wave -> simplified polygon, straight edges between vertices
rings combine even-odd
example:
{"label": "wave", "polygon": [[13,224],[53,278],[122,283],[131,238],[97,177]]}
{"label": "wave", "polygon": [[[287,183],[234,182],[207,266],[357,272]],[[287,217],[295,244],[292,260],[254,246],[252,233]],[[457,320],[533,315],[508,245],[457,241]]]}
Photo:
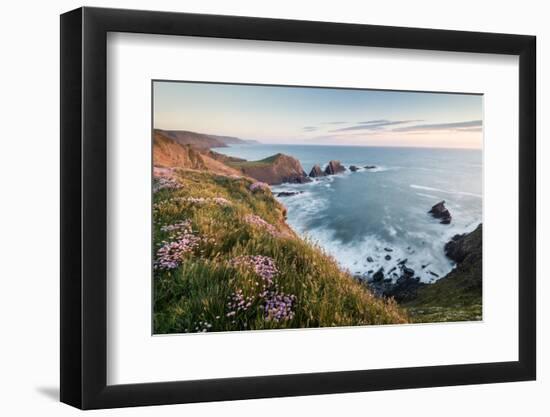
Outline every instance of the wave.
{"label": "wave", "polygon": [[[344,243],[335,237],[333,232],[324,228],[316,228],[300,234],[305,238],[320,247],[337,261],[341,268],[356,276],[371,278],[376,271],[383,268],[387,276],[395,281],[399,276],[399,269],[398,262],[407,259],[406,265],[414,270],[416,275],[424,282],[432,282],[439,277],[443,277],[453,268],[453,264],[444,256],[443,252],[435,249],[443,246],[443,241],[431,242],[431,245],[410,245],[404,246],[389,242],[375,235],[369,235],[358,241],[351,243]],[[426,234],[427,242],[433,237]],[[385,259],[389,255],[391,259]]]}
{"label": "wave", "polygon": [[425,186],[413,184],[409,184],[411,188],[429,191],[433,191],[447,194],[472,196],[473,197],[482,198],[482,195],[479,194],[462,191],[456,191],[444,190],[436,188]]}

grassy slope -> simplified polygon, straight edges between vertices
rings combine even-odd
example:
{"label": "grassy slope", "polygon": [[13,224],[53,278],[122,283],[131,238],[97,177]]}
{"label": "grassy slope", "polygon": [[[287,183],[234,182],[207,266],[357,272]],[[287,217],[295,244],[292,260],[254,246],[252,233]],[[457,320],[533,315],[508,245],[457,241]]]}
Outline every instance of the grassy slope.
{"label": "grassy slope", "polygon": [[481,320],[482,316],[482,231],[480,226],[467,237],[470,253],[457,267],[446,276],[433,284],[420,288],[418,292],[418,296],[414,301],[402,305],[407,309],[412,321],[417,322],[464,321]]}
{"label": "grassy slope", "polygon": [[[154,271],[154,333],[194,332],[207,328],[210,332],[246,329],[318,327],[397,323],[407,322],[407,317],[393,302],[377,299],[365,288],[339,269],[336,262],[317,247],[297,237],[284,222],[284,208],[273,197],[269,189],[253,193],[249,189],[251,182],[248,178],[231,178],[206,172],[179,170],[178,178],[183,187],[178,190],[161,190],[154,195],[154,252],[170,237],[160,227],[189,219],[192,223],[193,233],[203,239],[193,253],[186,254],[182,266],[170,271]],[[275,278],[279,291],[296,296],[293,319],[278,322],[265,320],[258,296],[257,276],[251,271],[233,269],[230,260],[240,255],[264,255],[274,259],[279,272]],[[240,312],[234,317],[226,317],[228,310],[227,302],[237,289],[256,300],[248,311]],[[278,229],[282,235],[274,236],[264,228],[248,224],[243,218],[248,214],[258,215]],[[191,203],[176,197],[224,197],[232,203],[228,206],[209,203],[201,204]]]}
{"label": "grassy slope", "polygon": [[251,167],[259,167],[268,166],[274,163],[280,155],[281,154],[278,154],[265,158],[261,160],[253,161],[245,161],[247,160],[239,161],[227,161],[226,163],[231,166],[234,167],[242,168]]}

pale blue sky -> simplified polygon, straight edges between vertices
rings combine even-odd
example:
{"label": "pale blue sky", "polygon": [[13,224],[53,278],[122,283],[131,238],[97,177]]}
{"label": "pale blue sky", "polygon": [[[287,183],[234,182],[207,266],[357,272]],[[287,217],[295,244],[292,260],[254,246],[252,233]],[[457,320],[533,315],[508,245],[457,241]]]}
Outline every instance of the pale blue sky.
{"label": "pale blue sky", "polygon": [[156,81],[154,85],[154,128],[177,130],[188,130],[202,133],[233,136],[268,143],[331,144],[377,146],[412,146],[482,148],[482,96],[476,95],[319,88],[176,82]]}

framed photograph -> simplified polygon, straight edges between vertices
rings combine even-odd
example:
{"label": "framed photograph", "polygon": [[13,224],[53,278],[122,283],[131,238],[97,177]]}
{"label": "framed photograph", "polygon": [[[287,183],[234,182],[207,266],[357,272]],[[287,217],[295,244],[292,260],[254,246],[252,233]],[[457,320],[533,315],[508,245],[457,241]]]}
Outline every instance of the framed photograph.
{"label": "framed photograph", "polygon": [[61,15],[61,401],[85,409],[534,380],[536,375],[535,258],[536,238],[535,37],[529,36],[289,20],[93,8],[81,8]]}

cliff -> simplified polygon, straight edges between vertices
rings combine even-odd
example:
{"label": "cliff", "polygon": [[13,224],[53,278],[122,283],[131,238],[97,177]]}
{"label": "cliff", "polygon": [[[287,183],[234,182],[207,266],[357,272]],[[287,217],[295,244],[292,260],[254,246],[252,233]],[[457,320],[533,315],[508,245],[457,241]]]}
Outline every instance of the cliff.
{"label": "cliff", "polygon": [[279,153],[259,161],[227,161],[226,163],[233,168],[238,169],[244,174],[257,180],[272,185],[284,183],[303,183],[311,181],[304,171],[299,161],[295,158],[284,154]]}

